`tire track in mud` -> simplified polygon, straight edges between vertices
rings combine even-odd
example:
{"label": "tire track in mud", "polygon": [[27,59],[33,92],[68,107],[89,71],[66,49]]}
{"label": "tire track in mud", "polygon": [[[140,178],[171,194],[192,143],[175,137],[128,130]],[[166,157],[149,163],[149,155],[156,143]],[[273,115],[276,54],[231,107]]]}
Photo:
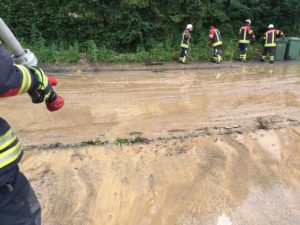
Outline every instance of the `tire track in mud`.
{"label": "tire track in mud", "polygon": [[[97,195],[97,192],[95,186],[94,188],[95,183],[91,181],[90,173],[89,173],[87,168],[81,168],[84,167],[84,158],[85,158],[83,154],[75,153],[74,152],[71,156],[71,165],[69,166],[73,167],[75,173],[74,176],[76,179],[73,185],[76,185],[78,190],[77,190],[80,194],[78,198],[76,199],[77,205],[70,215],[70,217],[69,221],[66,221],[66,224],[70,224],[79,225],[84,224],[88,225],[92,223],[92,221],[89,217],[88,215],[88,211],[93,202]],[[75,161],[80,160],[77,162]]]}
{"label": "tire track in mud", "polygon": [[[30,172],[25,170],[25,172],[30,173],[35,178],[30,180],[32,185],[37,191],[37,195],[40,196],[40,200],[43,207],[43,216],[48,219],[43,221],[43,224],[52,225],[62,224],[85,225],[94,224],[92,219],[89,215],[89,211],[97,196],[97,192],[96,188],[101,184],[102,176],[100,172],[95,167],[98,163],[89,156],[76,151],[70,155],[64,155],[65,159],[64,165],[63,166],[58,158],[59,165],[52,164],[44,167],[41,172],[35,175]],[[53,161],[55,154],[50,153],[49,161]],[[59,218],[53,217],[58,214],[63,216]]]}

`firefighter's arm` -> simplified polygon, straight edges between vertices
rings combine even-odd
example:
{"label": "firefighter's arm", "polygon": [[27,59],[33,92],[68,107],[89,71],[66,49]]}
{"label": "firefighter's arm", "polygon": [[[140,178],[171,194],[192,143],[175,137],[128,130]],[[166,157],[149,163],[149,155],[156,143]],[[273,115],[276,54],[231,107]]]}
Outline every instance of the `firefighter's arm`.
{"label": "firefighter's arm", "polygon": [[212,39],[209,35],[208,43],[209,41],[209,45],[212,43]]}
{"label": "firefighter's arm", "polygon": [[28,67],[20,65],[14,65],[12,58],[6,50],[6,49],[0,46],[0,69],[1,73],[0,80],[0,97],[6,97],[13,96],[25,93],[28,93],[31,97],[34,103],[46,102],[47,107],[50,111],[54,111],[60,109],[64,103],[62,98],[56,94],[52,87],[51,82],[49,82],[47,77],[41,69],[37,67]]}
{"label": "firefighter's arm", "polygon": [[267,33],[264,33],[263,38],[264,42],[267,38]]}
{"label": "firefighter's arm", "polygon": [[[29,88],[32,82],[30,77],[24,76],[15,69],[13,65],[13,60],[12,58],[6,50],[1,45],[0,47],[0,69],[1,73],[0,80],[0,97],[5,97],[12,96],[26,92]],[[23,85],[23,77],[26,78],[26,83],[25,81]]]}
{"label": "firefighter's arm", "polygon": [[280,30],[277,30],[276,33],[276,35],[280,37],[284,37],[284,33]]}
{"label": "firefighter's arm", "polygon": [[249,26],[248,28],[248,32],[251,38],[253,38],[255,41],[255,35],[253,31]]}
{"label": "firefighter's arm", "polygon": [[209,34],[209,44],[212,44],[213,36],[214,36],[214,32],[211,30]]}
{"label": "firefighter's arm", "polygon": [[260,39],[261,44],[264,44],[266,40],[266,33],[264,33],[262,37]]}

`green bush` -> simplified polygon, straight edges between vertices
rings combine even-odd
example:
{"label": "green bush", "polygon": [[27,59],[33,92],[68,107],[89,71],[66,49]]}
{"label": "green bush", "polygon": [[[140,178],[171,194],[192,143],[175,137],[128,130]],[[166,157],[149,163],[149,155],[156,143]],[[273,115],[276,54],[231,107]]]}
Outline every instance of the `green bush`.
{"label": "green bush", "polygon": [[[78,61],[78,49],[74,43],[80,43],[79,50],[87,53],[88,61],[93,62],[99,61],[110,62],[136,61],[140,62],[149,57],[161,61],[168,61],[178,56],[178,47],[184,27],[191,22],[194,26],[190,58],[195,61],[202,60],[209,60],[211,53],[210,49],[207,45],[208,26],[213,25],[219,28],[223,36],[232,41],[226,41],[223,46],[224,58],[230,60],[237,56],[235,40],[239,28],[246,18],[253,19],[252,28],[259,39],[269,23],[275,24],[276,28],[283,30],[287,37],[300,35],[300,0],[283,0],[279,1],[269,0],[260,1],[256,0],[237,0],[231,1],[225,0],[207,1],[203,0],[191,1],[176,0],[170,1],[150,0],[113,0],[109,1],[63,0],[46,1],[42,0],[1,0],[0,8],[1,16],[18,38],[27,43],[34,44],[42,59],[46,61],[55,61],[60,60],[74,62]],[[55,50],[55,53],[48,53],[49,48]],[[253,55],[257,55],[254,50]]]}
{"label": "green bush", "polygon": [[32,50],[36,55],[39,61],[40,62],[44,62],[55,63],[60,62],[71,63],[75,63],[79,61],[80,59],[80,47],[78,41],[73,44],[66,47],[61,43],[59,44],[53,43],[49,46],[45,46],[45,42],[41,37],[38,42],[35,45],[29,44],[24,43],[23,46]]}
{"label": "green bush", "polygon": [[99,50],[96,44],[93,40],[89,40],[91,41],[87,41],[86,46],[87,54],[87,58],[89,62],[94,62],[98,61]]}
{"label": "green bush", "polygon": [[[179,57],[181,49],[178,45],[172,48],[168,45],[166,48],[164,44],[160,44],[156,47],[147,51],[141,47],[134,53],[130,52],[124,53],[120,53],[110,50],[105,47],[98,48],[95,42],[92,40],[85,43],[85,44],[81,49],[78,41],[68,47],[64,47],[62,43],[53,43],[49,46],[45,46],[42,40],[36,45],[23,44],[26,48],[30,48],[37,56],[40,62],[57,63],[57,62],[74,63],[79,62],[80,58],[80,52],[83,51],[87,57],[88,62],[93,63],[97,62],[114,63],[124,63],[128,62],[143,63],[145,60],[150,59],[155,62],[169,62],[176,61]],[[191,44],[191,48],[188,54],[188,61],[191,62],[210,61],[213,54],[213,48],[206,43],[199,43],[195,45]],[[236,40],[225,40],[223,45],[221,48],[222,56],[225,61],[231,61],[239,59],[239,48]],[[256,60],[260,58],[261,48],[260,44],[256,43],[249,46],[247,57],[249,60],[254,59]]]}
{"label": "green bush", "polygon": [[[300,0],[283,0],[279,1],[269,0],[260,1],[256,0],[237,0],[231,1],[225,0],[207,1],[203,0],[191,1],[176,0],[170,1],[150,0],[113,0],[109,1],[63,0],[46,1],[42,0],[1,0],[0,8],[1,16],[16,36],[30,47],[39,57],[40,61],[47,62],[78,62],[81,52],[86,53],[88,62],[142,62],[149,58],[155,61],[171,61],[178,57],[180,53],[179,45],[182,32],[187,23],[192,23],[194,27],[191,43],[191,49],[189,55],[189,61],[205,61],[210,60],[213,51],[207,44],[208,29],[211,24],[219,28],[225,39],[222,49],[224,60],[234,60],[239,56],[236,34],[246,18],[252,19],[252,28],[259,39],[269,23],[275,24],[276,28],[283,30],[286,36],[295,36],[300,35]],[[249,58],[258,58],[260,45],[256,44],[249,48]]]}
{"label": "green bush", "polygon": [[150,56],[149,52],[148,52],[143,48],[145,47],[139,47],[134,55],[134,59],[132,59],[136,62],[144,62],[145,60],[150,58]]}
{"label": "green bush", "polygon": [[173,49],[169,46],[167,46],[163,43],[157,43],[157,45],[153,48],[150,51],[150,56],[152,60],[157,61],[170,61],[172,60],[174,56],[173,53]]}

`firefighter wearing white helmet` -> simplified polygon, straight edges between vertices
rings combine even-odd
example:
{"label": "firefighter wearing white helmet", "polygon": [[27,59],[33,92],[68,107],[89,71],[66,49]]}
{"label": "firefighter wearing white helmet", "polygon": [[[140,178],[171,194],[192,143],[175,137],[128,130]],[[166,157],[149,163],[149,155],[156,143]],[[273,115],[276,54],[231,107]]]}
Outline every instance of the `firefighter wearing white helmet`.
{"label": "firefighter wearing white helmet", "polygon": [[284,35],[284,34],[281,30],[275,29],[273,24],[269,24],[268,26],[268,30],[265,33],[263,38],[264,40],[264,49],[262,55],[261,61],[264,62],[266,59],[267,54],[269,53],[270,57],[270,63],[273,64],[274,62],[275,56],[276,42],[276,38],[279,37],[283,37]]}
{"label": "firefighter wearing white helmet", "polygon": [[182,39],[180,47],[181,47],[181,52],[179,60],[179,63],[186,64],[187,54],[188,54],[189,44],[191,36],[191,33],[193,28],[192,24],[188,24],[182,35]]}
{"label": "firefighter wearing white helmet", "polygon": [[192,24],[188,24],[186,28],[187,29],[192,30],[193,27]]}
{"label": "firefighter wearing white helmet", "polygon": [[255,39],[255,36],[253,30],[252,31],[250,24],[251,26],[251,20],[247,19],[242,27],[240,28],[239,33],[239,41],[240,57],[240,61],[245,62],[246,62],[248,46],[250,43],[250,38]]}

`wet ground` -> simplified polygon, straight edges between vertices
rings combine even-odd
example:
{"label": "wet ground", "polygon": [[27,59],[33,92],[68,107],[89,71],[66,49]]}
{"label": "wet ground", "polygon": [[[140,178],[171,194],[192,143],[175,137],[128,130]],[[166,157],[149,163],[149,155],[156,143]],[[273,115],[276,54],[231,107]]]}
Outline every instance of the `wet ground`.
{"label": "wet ground", "polygon": [[[142,67],[135,67],[134,71],[114,71],[90,69],[80,70],[73,67],[67,70],[60,70],[60,84],[56,89],[65,99],[66,105],[60,112],[52,113],[46,111],[45,106],[31,104],[28,96],[23,96],[1,100],[2,116],[9,121],[28,150],[22,164],[23,170],[31,180],[43,206],[43,220],[45,225],[69,224],[84,225],[193,225],[298,224],[300,217],[300,62],[286,62],[273,65],[265,64],[225,64],[224,67],[211,65],[188,65],[179,70],[179,66],[156,67],[147,71]],[[119,146],[114,143],[119,136],[118,145],[127,139],[134,138],[138,134],[145,138],[143,143]],[[95,144],[104,146],[81,146],[83,141],[101,139]]]}
{"label": "wet ground", "polygon": [[69,76],[59,77],[60,84],[56,89],[65,99],[66,103],[64,108],[59,112],[55,113],[46,112],[45,107],[40,105],[33,105],[28,96],[21,96],[17,98],[1,100],[2,115],[11,123],[22,139],[25,145],[60,142],[65,143],[79,142],[84,140],[98,138],[109,140],[113,140],[118,136],[124,137],[133,132],[142,132],[148,139],[173,136],[183,136],[196,133],[202,133],[205,128],[239,127],[245,130],[252,130],[256,128],[259,117],[278,126],[297,123],[300,119],[299,80],[300,68],[299,63],[286,63],[273,66],[257,64],[242,67],[195,70],[188,71],[144,72],[139,71],[133,72],[74,73]]}

